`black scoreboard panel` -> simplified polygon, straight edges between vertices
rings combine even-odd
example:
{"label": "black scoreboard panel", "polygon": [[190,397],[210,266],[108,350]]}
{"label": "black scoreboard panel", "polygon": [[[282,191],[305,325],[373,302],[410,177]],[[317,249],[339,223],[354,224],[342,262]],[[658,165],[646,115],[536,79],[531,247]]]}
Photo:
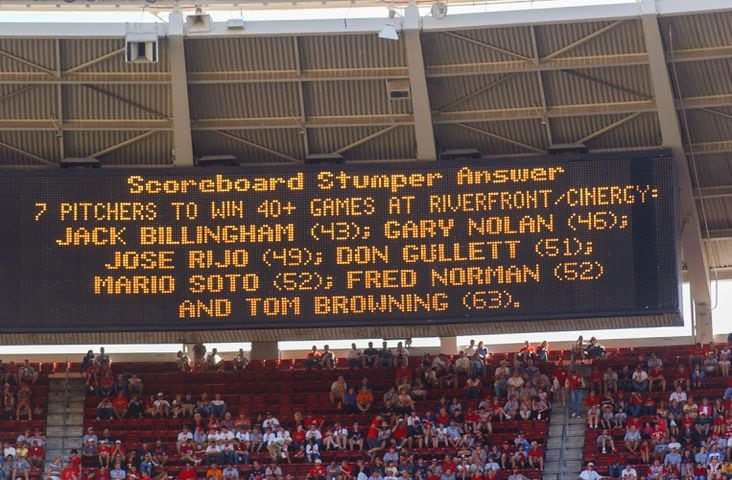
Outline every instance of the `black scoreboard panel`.
{"label": "black scoreboard panel", "polygon": [[330,165],[250,169],[122,170],[14,172],[0,173],[0,328],[4,331],[151,331],[383,325],[509,321],[674,313],[680,311],[673,164],[666,152],[581,158],[386,165]]}

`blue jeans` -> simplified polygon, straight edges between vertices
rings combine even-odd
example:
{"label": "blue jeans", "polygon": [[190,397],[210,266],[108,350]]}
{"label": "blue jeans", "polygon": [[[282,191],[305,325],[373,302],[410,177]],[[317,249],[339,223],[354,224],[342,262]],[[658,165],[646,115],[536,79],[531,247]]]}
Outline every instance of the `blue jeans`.
{"label": "blue jeans", "polygon": [[213,404],[209,407],[211,414],[217,417],[222,417],[226,414],[227,406],[224,402],[223,404],[217,405],[213,405]]}
{"label": "blue jeans", "polygon": [[723,397],[725,401],[729,399],[730,396],[732,396],[732,387],[728,387],[725,391]]}
{"label": "blue jeans", "polygon": [[583,403],[584,391],[580,389],[570,390],[571,411],[574,415],[578,416],[582,416],[583,408]]}

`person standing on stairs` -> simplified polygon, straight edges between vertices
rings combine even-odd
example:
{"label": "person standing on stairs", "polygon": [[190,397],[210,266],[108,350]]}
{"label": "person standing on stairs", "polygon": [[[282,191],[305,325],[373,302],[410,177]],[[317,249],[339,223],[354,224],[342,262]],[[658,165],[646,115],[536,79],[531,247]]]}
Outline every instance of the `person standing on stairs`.
{"label": "person standing on stairs", "polygon": [[583,377],[577,372],[575,368],[571,368],[568,376],[567,377],[567,387],[570,393],[570,397],[571,417],[573,418],[582,416],[583,406],[583,400],[585,384]]}

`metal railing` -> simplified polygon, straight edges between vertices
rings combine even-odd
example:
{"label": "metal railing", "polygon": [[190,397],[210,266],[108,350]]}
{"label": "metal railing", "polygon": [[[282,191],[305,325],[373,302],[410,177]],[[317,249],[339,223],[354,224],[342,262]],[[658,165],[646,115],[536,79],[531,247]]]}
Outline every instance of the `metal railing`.
{"label": "metal railing", "polygon": [[564,418],[562,426],[561,445],[559,456],[559,463],[558,480],[565,480],[565,455],[568,435],[569,421],[569,402],[565,401],[564,410],[563,414]]}

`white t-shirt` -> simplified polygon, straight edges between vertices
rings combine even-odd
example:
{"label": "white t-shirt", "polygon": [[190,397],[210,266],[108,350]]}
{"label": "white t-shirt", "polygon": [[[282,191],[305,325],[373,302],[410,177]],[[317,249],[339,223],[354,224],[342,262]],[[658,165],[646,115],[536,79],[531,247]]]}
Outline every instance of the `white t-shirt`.
{"label": "white t-shirt", "polygon": [[579,478],[582,480],[599,480],[602,478],[600,474],[596,471],[592,470],[585,470],[580,473]]}
{"label": "white t-shirt", "polygon": [[637,473],[636,469],[631,467],[630,469],[626,468],[622,470],[621,474],[621,478],[636,477],[637,479]]}

